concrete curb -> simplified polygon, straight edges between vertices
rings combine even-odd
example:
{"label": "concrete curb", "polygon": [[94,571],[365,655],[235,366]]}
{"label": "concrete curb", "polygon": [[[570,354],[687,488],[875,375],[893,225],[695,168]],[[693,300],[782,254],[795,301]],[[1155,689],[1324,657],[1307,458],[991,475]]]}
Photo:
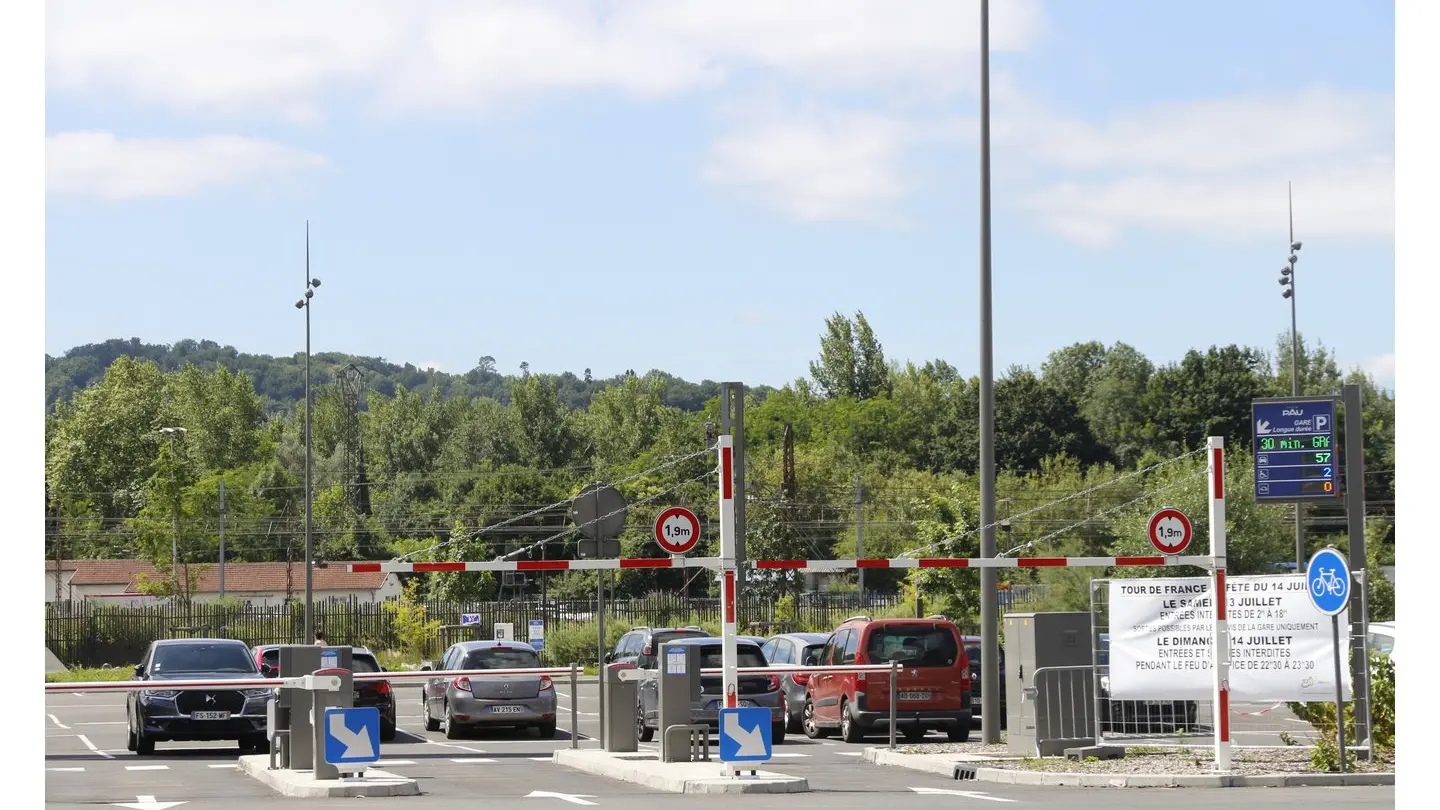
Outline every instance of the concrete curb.
{"label": "concrete curb", "polygon": [[979,756],[968,762],[943,759],[937,756],[903,754],[885,749],[866,748],[862,760],[878,765],[897,767],[964,780],[1031,786],[1142,788],[1168,787],[1209,788],[1246,787],[1388,786],[1396,784],[1394,772],[1283,774],[1247,775],[1235,774],[1130,774],[1070,773],[982,767]]}
{"label": "concrete curb", "polygon": [[417,781],[379,770],[367,770],[362,778],[343,781],[335,780],[316,780],[311,771],[269,770],[269,755],[249,755],[239,757],[239,770],[260,781],[283,796],[295,798],[339,798],[405,796],[421,795]]}
{"label": "concrete curb", "polygon": [[554,752],[553,761],[557,764],[591,774],[636,784],[662,791],[690,794],[713,794],[794,793],[811,792],[806,779],[760,770],[756,777],[735,779],[719,776],[719,761],[695,763],[661,763],[654,754],[611,754],[603,751],[562,749]]}

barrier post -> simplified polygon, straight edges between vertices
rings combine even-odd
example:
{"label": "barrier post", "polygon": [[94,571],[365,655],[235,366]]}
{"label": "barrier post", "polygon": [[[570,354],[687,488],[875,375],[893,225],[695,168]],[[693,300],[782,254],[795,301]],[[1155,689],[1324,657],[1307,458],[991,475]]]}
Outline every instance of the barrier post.
{"label": "barrier post", "polygon": [[897,700],[898,663],[892,659],[889,677],[889,749],[894,750],[896,746]]}
{"label": "barrier post", "polygon": [[1213,660],[1214,682],[1213,696],[1215,709],[1214,740],[1216,770],[1224,772],[1231,770],[1231,754],[1229,698],[1229,678],[1230,658],[1228,631],[1228,595],[1226,591],[1226,515],[1224,495],[1224,437],[1209,437],[1207,442],[1209,497],[1209,511],[1210,553],[1213,563],[1212,591],[1214,600]]}
{"label": "barrier post", "polygon": [[[722,663],[723,707],[737,708],[736,556],[733,445],[733,436],[725,434],[718,437],[719,471],[720,561],[722,595]],[[723,771],[728,774],[734,772],[727,763]]]}
{"label": "barrier post", "polygon": [[[571,660],[570,665],[570,748],[580,748],[580,710],[577,705],[580,699],[580,672],[575,662]],[[600,689],[600,699],[603,703],[605,699],[605,687],[604,678],[601,678]],[[604,675],[606,670],[601,669],[599,674]],[[600,665],[604,667],[604,661]]]}

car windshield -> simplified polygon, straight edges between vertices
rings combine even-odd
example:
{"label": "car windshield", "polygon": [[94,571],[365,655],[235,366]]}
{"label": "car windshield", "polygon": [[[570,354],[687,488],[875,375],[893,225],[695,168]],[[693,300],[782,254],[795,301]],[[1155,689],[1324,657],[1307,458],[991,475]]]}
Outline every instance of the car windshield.
{"label": "car windshield", "polygon": [[954,633],[945,626],[900,626],[881,626],[872,631],[867,644],[866,653],[870,663],[887,663],[894,661],[904,665],[922,667],[941,667],[954,665],[959,653]]}
{"label": "car windshield", "polygon": [[514,648],[483,648],[469,652],[461,668],[469,670],[490,669],[512,669],[537,668],[541,666],[538,656],[533,651]]}
{"label": "car windshield", "polygon": [[378,663],[374,657],[370,655],[352,653],[352,672],[376,673],[382,671]]}
{"label": "car windshield", "polygon": [[150,671],[157,674],[182,672],[197,673],[214,673],[227,672],[252,673],[257,671],[254,661],[246,648],[239,644],[170,644],[156,647],[150,666]]}
{"label": "car windshield", "polygon": [[[767,663],[758,648],[751,645],[737,645],[737,666],[741,668],[758,667],[766,667]],[[701,669],[718,669],[723,667],[723,651],[721,646],[703,646],[701,653]]]}

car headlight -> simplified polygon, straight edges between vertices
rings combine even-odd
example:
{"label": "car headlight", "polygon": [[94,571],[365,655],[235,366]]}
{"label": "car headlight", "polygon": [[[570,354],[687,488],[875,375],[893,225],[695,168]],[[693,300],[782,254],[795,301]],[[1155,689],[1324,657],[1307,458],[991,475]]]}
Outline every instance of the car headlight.
{"label": "car headlight", "polygon": [[168,699],[174,698],[179,695],[179,690],[141,690],[141,698]]}
{"label": "car headlight", "polygon": [[254,688],[242,690],[242,694],[248,698],[261,698],[273,696],[274,692],[273,688]]}

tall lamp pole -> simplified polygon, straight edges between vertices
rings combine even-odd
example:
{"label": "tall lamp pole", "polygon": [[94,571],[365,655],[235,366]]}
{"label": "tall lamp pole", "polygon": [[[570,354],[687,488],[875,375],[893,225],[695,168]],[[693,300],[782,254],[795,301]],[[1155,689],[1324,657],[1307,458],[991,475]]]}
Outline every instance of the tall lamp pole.
{"label": "tall lamp pole", "polygon": [[[162,427],[157,431],[167,437],[170,451],[172,486],[176,483],[177,473],[174,440],[176,435],[183,436],[186,432],[186,428],[180,427]],[[172,517],[172,572],[179,566],[178,542],[178,526],[179,502],[178,495],[173,504]]]}
{"label": "tall lamp pole", "polygon": [[[1284,288],[1282,296],[1290,301],[1291,326],[1291,368],[1292,396],[1297,397],[1301,394],[1299,370],[1299,351],[1295,291],[1295,272],[1302,243],[1295,240],[1293,221],[1293,191],[1287,183],[1287,195],[1289,199],[1289,223],[1290,251],[1287,265],[1281,270],[1280,285]],[[1297,571],[1303,571],[1308,562],[1306,554],[1304,527],[1304,503],[1296,502],[1295,507],[1295,547]]]}
{"label": "tall lamp pole", "polygon": [[[980,9],[980,290],[980,364],[979,450],[981,557],[996,557],[996,514],[992,300],[991,263],[990,103],[989,89],[989,1],[981,0]],[[981,571],[980,602],[982,646],[981,660],[982,742],[989,744],[1000,743],[1000,729],[998,648],[999,644],[997,570],[986,566]]]}
{"label": "tall lamp pole", "polygon": [[310,276],[309,226],[306,221],[306,257],[305,266],[306,286],[303,297],[294,306],[305,311],[305,361],[304,365],[305,385],[305,409],[304,432],[305,463],[304,468],[305,508],[304,536],[305,540],[305,598],[303,626],[304,644],[315,643],[314,625],[313,582],[314,555],[312,523],[313,491],[312,486],[312,454],[311,433],[312,411],[310,359],[311,351],[311,331],[310,312],[315,289],[322,285],[320,280]]}

